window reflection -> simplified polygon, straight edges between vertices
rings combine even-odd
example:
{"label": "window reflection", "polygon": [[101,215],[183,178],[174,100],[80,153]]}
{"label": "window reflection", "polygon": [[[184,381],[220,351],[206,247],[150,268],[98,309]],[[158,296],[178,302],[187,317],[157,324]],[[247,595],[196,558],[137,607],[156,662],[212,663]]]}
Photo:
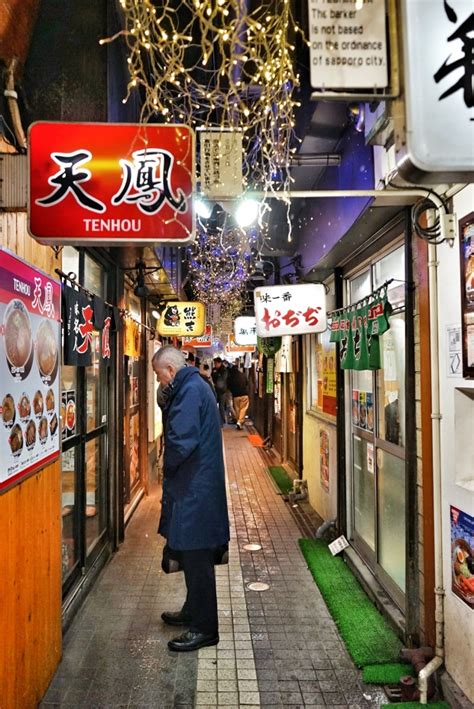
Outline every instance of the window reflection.
{"label": "window reflection", "polygon": [[88,551],[99,536],[105,527],[106,519],[105,509],[106,505],[106,501],[104,493],[105,479],[105,468],[102,464],[104,436],[99,436],[86,443],[85,450],[86,494],[86,546]]}
{"label": "window reflection", "polygon": [[[374,526],[375,522],[374,515],[375,505],[374,491],[375,487],[373,462],[370,470],[368,464],[373,454],[373,445],[356,435],[353,435],[353,459],[354,493],[354,520],[355,528],[360,536],[372,550],[375,550],[375,530]],[[372,446],[372,448],[368,450],[368,446]]]}
{"label": "window reflection", "polygon": [[379,449],[378,454],[378,487],[379,509],[379,562],[384,569],[403,591],[405,587],[405,461]]}
{"label": "window reflection", "polygon": [[62,453],[62,569],[63,579],[67,576],[69,572],[73,567],[77,558],[77,551],[75,529],[76,482],[77,454],[77,449],[74,448]]}

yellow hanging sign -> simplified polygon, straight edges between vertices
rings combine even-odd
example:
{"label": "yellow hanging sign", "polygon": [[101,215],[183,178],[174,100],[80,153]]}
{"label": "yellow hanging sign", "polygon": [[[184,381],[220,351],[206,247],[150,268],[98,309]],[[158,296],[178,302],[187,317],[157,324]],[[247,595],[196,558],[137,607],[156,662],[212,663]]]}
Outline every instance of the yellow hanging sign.
{"label": "yellow hanging sign", "polygon": [[186,302],[171,302],[167,303],[166,307],[158,323],[158,333],[162,336],[171,337],[178,336],[199,337],[205,332],[205,307],[201,302],[188,301]]}

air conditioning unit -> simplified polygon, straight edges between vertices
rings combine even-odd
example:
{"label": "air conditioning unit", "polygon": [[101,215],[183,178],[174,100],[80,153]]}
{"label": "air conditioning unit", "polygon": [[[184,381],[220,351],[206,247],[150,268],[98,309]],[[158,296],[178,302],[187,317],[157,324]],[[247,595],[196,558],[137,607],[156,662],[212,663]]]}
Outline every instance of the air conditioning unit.
{"label": "air conditioning unit", "polygon": [[19,154],[0,154],[0,209],[14,211],[27,209],[28,191],[28,159],[27,155]]}

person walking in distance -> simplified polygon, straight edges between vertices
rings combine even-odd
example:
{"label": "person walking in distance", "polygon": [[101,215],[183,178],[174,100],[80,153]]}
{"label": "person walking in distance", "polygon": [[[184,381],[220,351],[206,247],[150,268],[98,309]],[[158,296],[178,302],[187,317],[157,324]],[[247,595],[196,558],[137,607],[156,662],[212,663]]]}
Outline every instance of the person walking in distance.
{"label": "person walking in distance", "polygon": [[227,383],[228,371],[220,357],[216,357],[214,360],[214,368],[212,372],[212,377],[217,397],[221,422],[222,427],[226,422],[226,401]]}
{"label": "person walking in distance", "polygon": [[248,386],[247,380],[243,372],[242,372],[234,365],[229,370],[227,380],[227,385],[233,397],[233,407],[235,412],[237,429],[242,429],[242,428],[249,405]]}
{"label": "person walking in distance", "polygon": [[168,546],[179,555],[185,578],[187,594],[183,607],[178,612],[164,612],[161,617],[165,623],[174,626],[187,626],[189,630],[167,643],[170,650],[181,652],[191,651],[219,643],[216,584],[214,566],[214,550],[229,542],[229,525],[225,485],[225,476],[219,415],[211,388],[201,377],[196,367],[187,367],[183,353],[171,346],[164,346],[153,355],[152,365],[158,380],[167,393],[164,409],[164,427],[163,492],[162,509],[158,532],[166,538]]}

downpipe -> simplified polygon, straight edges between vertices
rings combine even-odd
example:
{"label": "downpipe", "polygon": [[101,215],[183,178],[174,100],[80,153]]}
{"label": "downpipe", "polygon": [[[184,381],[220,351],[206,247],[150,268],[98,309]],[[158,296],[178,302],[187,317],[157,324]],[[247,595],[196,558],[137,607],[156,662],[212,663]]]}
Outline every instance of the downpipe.
{"label": "downpipe", "polygon": [[420,704],[428,704],[428,693],[429,679],[442,665],[444,661],[444,582],[442,536],[442,482],[441,459],[441,424],[438,319],[438,268],[437,249],[436,245],[429,243],[428,248],[428,267],[430,318],[430,349],[432,418],[433,486],[434,547],[435,575],[435,629],[436,639],[435,656],[418,673],[418,686],[420,694]]}

